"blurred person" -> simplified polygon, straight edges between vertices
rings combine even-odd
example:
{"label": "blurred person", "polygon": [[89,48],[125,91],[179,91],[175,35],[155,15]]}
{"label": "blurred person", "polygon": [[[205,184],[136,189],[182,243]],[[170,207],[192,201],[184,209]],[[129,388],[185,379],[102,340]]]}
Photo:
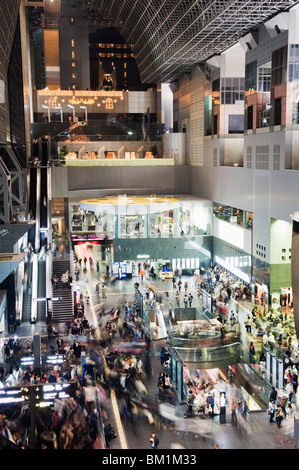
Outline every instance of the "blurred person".
{"label": "blurred person", "polygon": [[158,449],[159,443],[159,439],[156,434],[157,433],[153,432],[152,433],[149,440],[150,440],[152,449]]}
{"label": "blurred person", "polygon": [[209,417],[212,418],[214,418],[214,410],[215,402],[214,397],[213,397],[211,392],[208,392],[208,395],[206,401],[208,408]]}
{"label": "blurred person", "polygon": [[8,426],[7,418],[5,414],[0,414],[0,435],[1,433],[4,437],[12,442],[14,442],[12,434]]}
{"label": "blurred person", "polygon": [[281,428],[281,425],[284,415],[283,411],[280,405],[276,405],[275,410],[276,423],[278,428]]}
{"label": "blurred person", "polygon": [[274,400],[271,400],[269,403],[268,411],[269,417],[270,415],[269,422],[274,424],[275,408],[275,404]]}

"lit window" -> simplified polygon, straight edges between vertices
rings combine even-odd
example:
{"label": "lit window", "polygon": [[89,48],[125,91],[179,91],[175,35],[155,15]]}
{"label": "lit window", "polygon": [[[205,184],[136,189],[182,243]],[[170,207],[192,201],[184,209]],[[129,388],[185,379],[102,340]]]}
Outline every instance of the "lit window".
{"label": "lit window", "polygon": [[72,23],[74,22],[74,18],[72,16],[70,19],[71,24]]}
{"label": "lit window", "polygon": [[73,38],[71,41],[71,46],[74,47],[75,47],[75,41]]}
{"label": "lit window", "polygon": [[77,77],[76,73],[73,73],[72,76],[73,79],[76,79]]}
{"label": "lit window", "polygon": [[72,51],[72,59],[75,59],[75,51]]}
{"label": "lit window", "polygon": [[109,99],[106,99],[106,109],[113,109],[114,105],[113,107],[113,100],[111,98],[107,98]]}
{"label": "lit window", "polygon": [[126,70],[127,64],[125,61],[123,65]]}
{"label": "lit window", "polygon": [[76,67],[76,62],[72,62],[72,67]]}

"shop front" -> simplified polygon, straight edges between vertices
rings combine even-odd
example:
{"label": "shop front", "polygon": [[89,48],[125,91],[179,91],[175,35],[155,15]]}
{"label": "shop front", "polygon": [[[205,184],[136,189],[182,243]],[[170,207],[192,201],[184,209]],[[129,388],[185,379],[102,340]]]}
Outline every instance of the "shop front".
{"label": "shop front", "polygon": [[269,301],[268,294],[268,286],[265,284],[263,284],[258,281],[256,281],[254,285],[254,303],[257,305],[261,306],[267,310]]}

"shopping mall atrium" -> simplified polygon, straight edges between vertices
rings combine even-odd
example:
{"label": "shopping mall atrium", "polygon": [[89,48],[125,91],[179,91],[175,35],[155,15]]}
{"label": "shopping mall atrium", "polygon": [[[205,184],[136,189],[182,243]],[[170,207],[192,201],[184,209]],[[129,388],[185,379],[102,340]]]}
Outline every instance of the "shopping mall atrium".
{"label": "shopping mall atrium", "polygon": [[299,449],[299,397],[298,393],[299,321],[299,1],[139,0],[0,0],[0,12],[0,449],[98,449],[116,456],[121,451],[139,450],[172,452],[186,457],[191,451],[217,449]]}

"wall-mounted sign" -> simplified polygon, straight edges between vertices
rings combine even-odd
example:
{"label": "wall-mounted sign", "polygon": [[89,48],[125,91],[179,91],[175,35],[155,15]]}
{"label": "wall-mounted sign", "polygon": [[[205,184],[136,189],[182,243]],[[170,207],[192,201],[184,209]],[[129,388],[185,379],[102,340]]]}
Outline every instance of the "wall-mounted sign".
{"label": "wall-mounted sign", "polygon": [[78,105],[82,104],[87,105],[93,105],[95,102],[95,100],[90,98],[89,99],[85,99],[81,98],[82,99],[76,98],[71,98],[73,99],[69,99],[68,102],[73,105]]}

